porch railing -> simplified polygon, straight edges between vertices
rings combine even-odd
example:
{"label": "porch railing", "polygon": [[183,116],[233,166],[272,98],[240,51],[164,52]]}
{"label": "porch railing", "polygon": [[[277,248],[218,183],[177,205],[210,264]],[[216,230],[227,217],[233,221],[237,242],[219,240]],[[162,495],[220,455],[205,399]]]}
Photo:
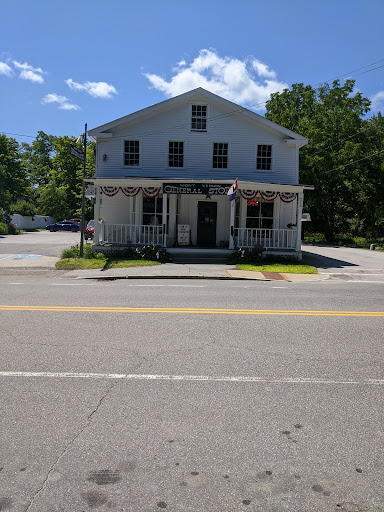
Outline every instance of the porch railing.
{"label": "porch railing", "polygon": [[250,248],[254,247],[256,244],[260,244],[264,249],[296,249],[297,239],[297,230],[287,229],[267,229],[245,228],[234,228],[234,241],[235,247]]}
{"label": "porch railing", "polygon": [[122,224],[102,223],[100,227],[100,242],[106,243],[126,245],[163,245],[163,226],[136,225]]}

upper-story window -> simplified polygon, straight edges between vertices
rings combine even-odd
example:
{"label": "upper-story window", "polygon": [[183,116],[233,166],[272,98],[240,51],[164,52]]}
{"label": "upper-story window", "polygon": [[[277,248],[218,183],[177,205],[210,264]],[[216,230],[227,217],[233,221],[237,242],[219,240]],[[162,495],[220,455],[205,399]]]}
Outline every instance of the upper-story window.
{"label": "upper-story window", "polygon": [[184,167],[184,142],[180,141],[170,141],[169,144],[168,163],[169,167],[176,167],[180,168]]}
{"label": "upper-story window", "polygon": [[124,165],[129,166],[140,166],[140,140],[125,140],[124,143]]}
{"label": "upper-story window", "polygon": [[207,131],[207,105],[192,105],[191,118],[191,131]]}
{"label": "upper-story window", "polygon": [[213,165],[212,163],[213,168],[218,168],[222,169],[223,168],[228,168],[228,143],[214,143],[213,146]]}
{"label": "upper-story window", "polygon": [[272,145],[261,144],[263,145],[257,145],[257,162],[256,166],[257,170],[269,170],[271,169],[272,157]]}

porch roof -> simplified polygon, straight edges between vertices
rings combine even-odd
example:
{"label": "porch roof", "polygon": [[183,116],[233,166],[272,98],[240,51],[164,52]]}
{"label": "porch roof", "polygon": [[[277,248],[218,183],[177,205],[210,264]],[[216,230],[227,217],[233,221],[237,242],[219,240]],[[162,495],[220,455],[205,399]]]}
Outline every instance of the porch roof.
{"label": "porch roof", "polygon": [[[84,182],[92,183],[97,186],[108,186],[121,187],[125,186],[134,187],[158,187],[165,183],[173,183],[177,182],[186,184],[191,183],[220,184],[231,186],[234,180],[216,180],[188,179],[176,178],[170,179],[148,178],[134,178],[111,177],[107,178],[86,178]],[[296,184],[298,185],[280,183],[248,181],[242,181],[238,180],[238,188],[248,190],[257,190],[268,191],[272,190],[278,192],[293,192],[297,193],[306,190],[314,190],[314,185]]]}

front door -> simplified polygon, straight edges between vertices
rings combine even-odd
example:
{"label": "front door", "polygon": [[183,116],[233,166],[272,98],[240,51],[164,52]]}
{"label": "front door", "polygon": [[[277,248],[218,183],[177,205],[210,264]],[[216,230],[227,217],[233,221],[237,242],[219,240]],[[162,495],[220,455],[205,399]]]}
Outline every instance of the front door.
{"label": "front door", "polygon": [[216,246],[216,234],[217,212],[217,202],[208,202],[198,201],[198,215],[197,238],[197,245],[202,246]]}

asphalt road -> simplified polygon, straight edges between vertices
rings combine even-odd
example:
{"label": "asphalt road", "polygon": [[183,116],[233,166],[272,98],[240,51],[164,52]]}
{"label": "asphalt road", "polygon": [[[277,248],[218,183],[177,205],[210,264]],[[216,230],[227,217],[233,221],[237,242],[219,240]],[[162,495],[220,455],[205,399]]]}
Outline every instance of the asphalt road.
{"label": "asphalt road", "polygon": [[45,277],[35,274],[0,275],[0,309],[1,321],[0,366],[1,406],[0,510],[37,512],[126,511],[159,511],[218,512],[251,511],[275,512],[384,511],[383,429],[383,282],[359,283],[329,280],[312,283],[156,280],[75,281],[62,272]]}

